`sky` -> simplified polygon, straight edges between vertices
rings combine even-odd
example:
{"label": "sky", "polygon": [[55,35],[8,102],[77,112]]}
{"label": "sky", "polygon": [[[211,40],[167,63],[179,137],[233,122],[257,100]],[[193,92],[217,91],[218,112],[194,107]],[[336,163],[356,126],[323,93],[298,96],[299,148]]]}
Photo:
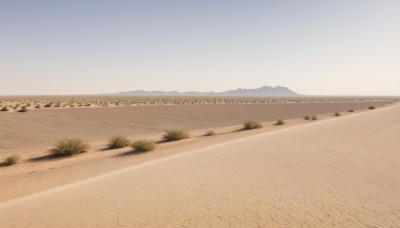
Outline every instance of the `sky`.
{"label": "sky", "polygon": [[145,0],[141,1],[107,0],[11,0],[0,0],[0,95],[85,94],[109,93],[134,90],[221,91],[238,88],[257,88],[265,85],[276,86],[285,86],[301,94],[316,95],[400,95],[400,0],[337,0],[333,1],[283,0],[268,1],[244,0]]}

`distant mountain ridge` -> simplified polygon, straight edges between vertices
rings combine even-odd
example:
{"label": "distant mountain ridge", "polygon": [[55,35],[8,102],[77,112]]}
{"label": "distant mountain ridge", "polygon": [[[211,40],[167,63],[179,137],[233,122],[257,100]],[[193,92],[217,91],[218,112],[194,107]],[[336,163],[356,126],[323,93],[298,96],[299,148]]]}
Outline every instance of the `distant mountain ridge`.
{"label": "distant mountain ridge", "polygon": [[276,97],[280,96],[284,97],[291,96],[299,96],[301,95],[293,91],[286,87],[278,86],[274,87],[268,86],[264,86],[259,88],[253,89],[247,89],[239,88],[234,90],[230,90],[223,92],[215,92],[213,91],[209,92],[205,92],[189,91],[185,92],[169,91],[149,91],[139,90],[123,92],[118,93],[115,95],[139,96],[242,96],[265,97]]}

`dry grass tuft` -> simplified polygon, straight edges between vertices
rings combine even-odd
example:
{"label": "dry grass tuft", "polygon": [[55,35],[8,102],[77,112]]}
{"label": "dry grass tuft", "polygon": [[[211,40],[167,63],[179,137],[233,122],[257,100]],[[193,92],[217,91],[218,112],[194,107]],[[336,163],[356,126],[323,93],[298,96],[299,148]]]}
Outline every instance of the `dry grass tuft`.
{"label": "dry grass tuft", "polygon": [[28,112],[28,110],[26,106],[22,106],[24,107],[20,107],[22,108],[18,111],[24,113]]}
{"label": "dry grass tuft", "polygon": [[377,108],[374,106],[371,106],[368,108],[372,110],[375,109]]}
{"label": "dry grass tuft", "polygon": [[318,120],[318,118],[315,114],[314,116],[312,116],[311,120]]}
{"label": "dry grass tuft", "polygon": [[277,120],[278,121],[274,124],[277,125],[283,125],[286,123],[281,119]]}
{"label": "dry grass tuft", "polygon": [[108,147],[111,149],[123,148],[129,146],[131,142],[130,141],[127,137],[128,136],[113,136],[108,142]]}
{"label": "dry grass tuft", "polygon": [[342,115],[338,112],[337,112],[333,114],[335,115],[333,116],[337,116],[337,117]]}
{"label": "dry grass tuft", "polygon": [[131,144],[131,146],[134,150],[136,152],[144,152],[151,151],[155,149],[156,145],[153,141],[149,140],[137,140]]}
{"label": "dry grass tuft", "polygon": [[79,138],[71,138],[73,139],[68,139],[62,140],[57,143],[55,148],[49,152],[55,156],[68,156],[85,152],[90,148],[90,145]]}
{"label": "dry grass tuft", "polygon": [[12,155],[8,157],[4,160],[4,164],[8,166],[14,165],[18,163],[21,159],[21,157],[19,155],[15,154],[16,155]]}
{"label": "dry grass tuft", "polygon": [[185,139],[190,137],[190,136],[186,131],[182,130],[166,130],[164,136],[163,134],[163,139],[167,141],[173,141]]}
{"label": "dry grass tuft", "polygon": [[251,120],[247,121],[244,124],[244,129],[248,130],[253,129],[257,129],[262,128],[262,126],[259,122]]}
{"label": "dry grass tuft", "polygon": [[310,120],[310,117],[308,116],[304,116],[303,119],[306,120]]}
{"label": "dry grass tuft", "polygon": [[206,132],[205,135],[206,136],[211,136],[216,135],[215,131],[211,130],[210,130]]}

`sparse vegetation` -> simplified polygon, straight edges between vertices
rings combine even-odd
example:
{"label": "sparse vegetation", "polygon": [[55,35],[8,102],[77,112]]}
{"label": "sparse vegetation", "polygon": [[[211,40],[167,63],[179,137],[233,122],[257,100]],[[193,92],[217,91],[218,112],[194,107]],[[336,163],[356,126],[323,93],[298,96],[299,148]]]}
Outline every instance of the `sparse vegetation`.
{"label": "sparse vegetation", "polygon": [[12,155],[8,157],[4,160],[4,164],[8,166],[14,165],[18,163],[20,161],[21,157],[19,155],[15,154],[16,155]]}
{"label": "sparse vegetation", "polygon": [[136,152],[144,152],[151,151],[155,149],[156,145],[153,141],[149,140],[137,140],[131,144],[131,146],[134,150]]}
{"label": "sparse vegetation", "polygon": [[314,116],[312,116],[311,120],[318,120],[318,118],[315,114]]}
{"label": "sparse vegetation", "polygon": [[18,111],[21,112],[28,112],[28,110],[26,106],[25,106],[21,107],[22,108]]}
{"label": "sparse vegetation", "polygon": [[354,112],[354,110],[348,110],[348,112]]}
{"label": "sparse vegetation", "polygon": [[210,130],[206,132],[205,135],[206,136],[212,136],[216,134],[213,130]]}
{"label": "sparse vegetation", "polygon": [[131,142],[130,141],[127,137],[128,136],[114,136],[109,140],[108,145],[108,147],[111,149],[123,148],[129,146]]}
{"label": "sparse vegetation", "polygon": [[341,116],[341,114],[339,112],[337,112],[333,114],[335,115],[333,116],[339,117],[337,116]]}
{"label": "sparse vegetation", "polygon": [[369,109],[372,110],[377,108],[374,106],[370,106]]}
{"label": "sparse vegetation", "polygon": [[6,112],[10,110],[9,109],[6,105],[5,107],[3,107],[0,111]]}
{"label": "sparse vegetation", "polygon": [[244,124],[244,129],[248,130],[253,129],[257,129],[262,128],[262,126],[259,122],[251,120],[247,121]]}
{"label": "sparse vegetation", "polygon": [[307,116],[302,117],[305,119],[303,120],[310,120],[310,118],[311,117]]}
{"label": "sparse vegetation", "polygon": [[89,149],[90,145],[79,138],[75,138],[71,139],[68,139],[62,140],[57,143],[55,148],[50,151],[54,156],[68,156],[85,152]]}
{"label": "sparse vegetation", "polygon": [[190,137],[190,136],[186,131],[182,130],[166,130],[164,136],[163,134],[163,139],[167,141],[172,141],[185,139]]}
{"label": "sparse vegetation", "polygon": [[286,123],[281,119],[277,120],[278,121],[274,124],[277,125],[283,125]]}

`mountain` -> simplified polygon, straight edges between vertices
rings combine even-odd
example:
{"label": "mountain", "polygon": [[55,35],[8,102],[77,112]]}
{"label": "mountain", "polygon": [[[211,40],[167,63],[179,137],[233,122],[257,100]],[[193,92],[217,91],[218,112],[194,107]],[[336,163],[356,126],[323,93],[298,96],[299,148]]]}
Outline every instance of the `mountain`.
{"label": "mountain", "polygon": [[223,92],[203,92],[189,91],[185,92],[169,91],[148,91],[140,90],[124,92],[117,93],[116,95],[135,96],[240,96],[263,97],[267,97],[269,96],[274,97],[278,97],[299,96],[301,95],[285,87],[278,86],[274,87],[268,86],[264,86],[259,88],[253,89],[244,89],[240,88]]}

